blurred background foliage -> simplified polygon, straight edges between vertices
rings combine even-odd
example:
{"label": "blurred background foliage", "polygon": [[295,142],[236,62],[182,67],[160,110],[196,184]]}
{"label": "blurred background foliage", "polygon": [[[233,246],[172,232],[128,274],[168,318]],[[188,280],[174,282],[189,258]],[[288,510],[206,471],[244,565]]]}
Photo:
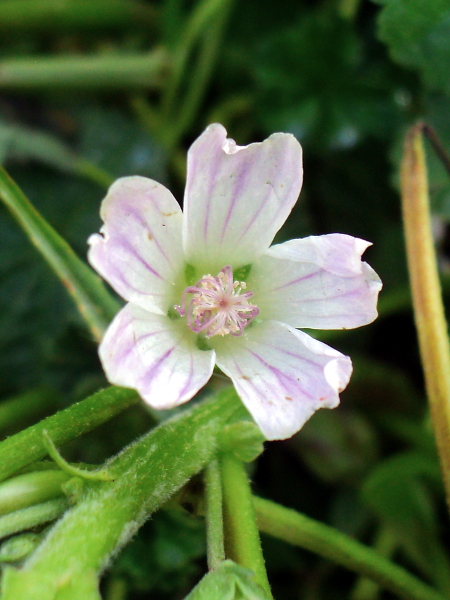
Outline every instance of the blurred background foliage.
{"label": "blurred background foliage", "polygon": [[[384,281],[379,320],[362,330],[320,333],[320,338],[352,356],[356,370],[339,410],[318,412],[297,436],[288,441],[269,444],[253,471],[256,492],[343,530],[398,561],[448,595],[450,591],[449,529],[432,433],[429,423],[410,302],[397,183],[401,145],[406,128],[420,118],[433,127],[445,148],[450,152],[450,0],[288,0],[281,2],[263,0],[0,0],[0,160],[39,210],[84,259],[87,237],[100,228],[99,205],[109,182],[121,175],[142,174],[167,184],[182,203],[186,149],[209,122],[220,121],[239,145],[261,140],[275,131],[291,131],[303,143],[305,162],[305,180],[301,198],[277,240],[339,231],[374,242],[365,256]],[[94,344],[64,289],[6,211],[0,206],[0,434],[7,435],[105,385]],[[171,507],[147,523],[105,576],[104,591],[107,600],[183,598],[204,570],[204,540],[202,519],[192,516],[193,503],[181,500],[184,512]],[[390,595],[323,560],[269,538],[263,539],[270,577],[276,598],[376,600]],[[141,405],[69,445],[66,454],[72,460],[99,463],[151,427],[152,419]],[[435,228],[446,298],[450,290],[449,261],[450,178],[429,146],[428,157]]]}

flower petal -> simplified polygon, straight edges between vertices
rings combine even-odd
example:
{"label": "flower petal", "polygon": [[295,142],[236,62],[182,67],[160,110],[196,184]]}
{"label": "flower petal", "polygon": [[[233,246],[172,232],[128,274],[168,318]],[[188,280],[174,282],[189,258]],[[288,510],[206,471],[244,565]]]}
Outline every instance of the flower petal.
{"label": "flower petal", "polygon": [[275,235],[288,216],[300,192],[302,180],[302,157],[301,146],[291,134],[276,133],[263,142],[239,148],[233,140],[226,139],[226,131],[221,125],[215,124],[208,127],[191,147],[188,153],[188,170],[184,204],[185,220],[183,226],[183,239],[188,262],[200,267],[205,272],[217,272],[228,263],[236,268],[250,263],[268,248]]}
{"label": "flower petal", "polygon": [[232,380],[240,397],[267,439],[285,439],[296,433],[318,408],[335,408],[339,403],[339,392],[345,388],[351,376],[352,366],[349,358],[302,332],[276,321],[265,321],[250,328],[247,333],[240,338],[229,340],[224,338],[216,348],[218,365]]}
{"label": "flower petal", "polygon": [[108,381],[114,384],[135,389],[148,404],[157,409],[165,409],[174,407],[191,399],[196,393],[209,379],[213,371],[215,355],[214,351],[200,351],[196,345],[196,338],[181,319],[172,320],[167,317],[151,313],[133,304],[127,304],[117,315],[108,329],[100,345],[99,353]]}
{"label": "flower petal", "polygon": [[181,208],[168,189],[156,182],[143,177],[135,176],[118,179],[110,188],[101,206],[101,216],[104,222],[101,233],[92,235],[88,241],[90,248],[88,256],[90,262],[94,267],[124,299],[135,303],[149,310],[163,314],[167,313],[175,280],[184,264],[184,257],[182,247],[182,217]]}
{"label": "flower petal", "polygon": [[372,322],[377,316],[376,306],[378,294],[382,286],[380,279],[373,269],[366,263],[361,261],[361,255],[370,244],[364,240],[341,234],[331,234],[292,240],[272,247],[254,264],[248,282],[248,288],[254,292],[253,300],[260,309],[261,317],[285,322],[294,327],[303,328],[332,329],[354,328]]}

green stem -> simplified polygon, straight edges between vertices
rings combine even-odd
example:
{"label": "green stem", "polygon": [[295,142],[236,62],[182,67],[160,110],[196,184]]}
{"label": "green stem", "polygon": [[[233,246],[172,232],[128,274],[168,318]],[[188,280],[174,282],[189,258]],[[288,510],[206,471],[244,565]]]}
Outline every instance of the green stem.
{"label": "green stem", "polygon": [[273,598],[267,576],[255,515],[250,485],[244,464],[230,453],[224,453],[221,458],[221,463],[224,503],[225,537],[226,554],[228,558],[253,571],[255,575],[255,580],[264,590],[269,598]]}
{"label": "green stem", "polygon": [[0,31],[5,32],[14,32],[52,30],[60,33],[66,30],[111,29],[143,28],[147,30],[153,27],[155,22],[155,12],[152,6],[129,0],[79,0],[1,0],[1,10]]}
{"label": "green stem", "polygon": [[[390,558],[398,546],[397,539],[387,527],[379,527],[374,544],[374,549],[386,558]],[[352,600],[376,600],[379,594],[380,589],[380,585],[371,579],[364,577],[360,577],[357,582],[352,592],[351,596]]]}
{"label": "green stem", "polygon": [[68,474],[59,470],[57,471],[42,471],[23,474],[0,483],[0,515],[2,516],[20,509],[41,503],[63,495],[62,486],[72,477]]}
{"label": "green stem", "polygon": [[[181,85],[187,71],[187,62],[199,37],[206,29],[211,20],[222,7],[227,0],[201,0],[195,7],[184,29],[182,38],[176,50],[172,68],[169,79],[166,86],[162,100],[162,109],[166,119],[170,117],[176,111]],[[211,35],[209,30],[206,35]]]}
{"label": "green stem", "polygon": [[199,56],[195,66],[190,74],[189,81],[189,86],[182,102],[181,109],[177,106],[176,109],[176,114],[172,114],[172,118],[176,120],[174,126],[169,132],[167,144],[170,150],[176,147],[179,139],[183,136],[189,126],[193,121],[205,95],[209,81],[221,47],[226,26],[233,2],[233,0],[224,0],[220,10],[215,16],[208,30],[204,32],[203,42],[199,52]]}
{"label": "green stem", "polygon": [[160,48],[149,53],[141,55],[128,55],[115,54],[102,56],[58,57],[60,56],[4,59],[0,63],[0,89],[17,90],[109,90],[126,90],[159,89],[163,84],[168,64],[168,60],[166,52]]}
{"label": "green stem", "polygon": [[57,522],[40,546],[20,570],[6,569],[2,583],[2,600],[28,600],[33,597],[43,600],[53,600],[63,582],[71,588],[71,598],[85,598],[80,594],[86,573],[97,573],[108,564],[112,552],[117,552],[134,534],[150,513],[159,507],[195,474],[204,468],[216,452],[221,430],[230,419],[242,414],[241,405],[233,389],[225,391],[203,403],[185,411],[157,428],[133,444],[111,461],[107,468],[115,477],[115,482],[99,482],[87,484],[79,503],[66,513],[64,518]]}
{"label": "green stem", "polygon": [[447,324],[444,310],[431,225],[426,164],[422,138],[422,124],[418,124],[409,131],[405,142],[401,176],[402,204],[407,254],[413,300],[414,312],[420,350],[425,377],[426,387],[444,482],[448,507],[450,511],[450,347]]}
{"label": "green stem", "polygon": [[98,185],[103,188],[107,189],[114,181],[114,177],[96,165],[87,160],[88,159],[80,158],[75,161],[75,169],[78,175]]}
{"label": "green stem", "polygon": [[207,467],[205,473],[206,524],[207,532],[207,557],[209,570],[213,570],[219,566],[225,559],[223,520],[223,500],[221,476],[219,461],[215,459]]}
{"label": "green stem", "polygon": [[311,551],[353,571],[368,577],[379,583],[384,588],[406,600],[446,600],[440,593],[409,573],[401,567],[391,562],[372,549],[367,547],[333,528],[269,501],[254,497],[254,503],[258,525],[261,531],[292,544]]}
{"label": "green stem", "polygon": [[69,506],[68,500],[64,497],[50,500],[36,505],[21,509],[0,517],[0,539],[54,520],[61,516]]}
{"label": "green stem", "polygon": [[165,145],[164,132],[165,134],[164,124],[161,117],[160,111],[153,106],[146,97],[141,94],[136,94],[130,97],[130,105],[136,116],[145,129],[149,132],[149,134],[157,140],[160,144]]}
{"label": "green stem", "polygon": [[36,210],[17,185],[8,175],[4,169],[0,167],[0,197],[16,219],[31,241],[56,273],[73,298],[79,310],[89,326],[95,338],[100,340],[104,331],[120,307],[106,289],[101,279],[78,257],[67,243]]}
{"label": "green stem", "polygon": [[25,426],[29,424],[48,413],[54,411],[60,403],[60,394],[55,390],[44,387],[39,387],[28,391],[22,394],[4,401],[0,405],[0,435],[6,432],[11,433],[12,429],[19,430],[21,425]]}
{"label": "green stem", "polygon": [[138,397],[135,391],[123,388],[110,387],[52,416],[45,419],[39,423],[8,438],[0,443],[0,482],[29,464],[39,460],[47,455],[47,450],[44,442],[43,431],[47,430],[53,441],[57,446],[66,443],[95,428],[137,402]]}

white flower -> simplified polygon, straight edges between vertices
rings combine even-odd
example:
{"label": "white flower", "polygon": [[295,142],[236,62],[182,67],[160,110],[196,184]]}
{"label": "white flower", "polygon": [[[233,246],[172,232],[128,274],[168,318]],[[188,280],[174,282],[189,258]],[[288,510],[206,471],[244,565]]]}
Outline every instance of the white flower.
{"label": "white flower", "polygon": [[240,147],[227,138],[224,127],[216,124],[208,127],[189,149],[184,215],[172,194],[159,183],[139,176],[119,179],[111,187],[101,207],[102,231],[90,237],[89,261],[128,303],[113,320],[100,345],[100,358],[110,383],[136,389],[145,401],[156,409],[170,408],[190,400],[209,379],[215,364],[231,378],[239,395],[267,439],[283,439],[295,434],[317,408],[338,406],[339,392],[347,386],[352,368],[350,359],[296,328],[338,329],[359,327],[376,318],[376,302],[381,283],[375,272],[360,258],[369,243],[340,233],[295,240],[269,247],[275,235],[288,216],[299,195],[302,181],[301,146],[291,134],[276,133],[261,143]]}

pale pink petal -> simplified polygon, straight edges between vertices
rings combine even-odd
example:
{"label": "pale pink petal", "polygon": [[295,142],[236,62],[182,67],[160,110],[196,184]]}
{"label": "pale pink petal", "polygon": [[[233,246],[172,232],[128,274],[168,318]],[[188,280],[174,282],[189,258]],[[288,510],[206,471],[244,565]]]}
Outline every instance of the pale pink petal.
{"label": "pale pink petal", "polygon": [[90,262],[94,267],[124,299],[128,300],[154,312],[165,314],[173,301],[174,285],[184,266],[184,257],[182,247],[182,213],[179,205],[168,189],[156,182],[143,177],[133,176],[117,180],[110,188],[101,206],[101,216],[104,222],[101,233],[92,235],[89,239],[90,248],[88,256]]}
{"label": "pale pink petal", "polygon": [[243,147],[236,146],[233,140],[226,140],[226,130],[220,125],[216,124],[208,127],[189,149],[188,156],[187,179],[184,203],[185,220],[183,224],[183,239],[188,262],[199,267],[201,271],[216,273],[227,264],[236,268],[251,263],[268,248],[275,235],[288,216],[299,195],[302,181],[302,157],[301,146],[291,134],[276,133],[263,142]]}
{"label": "pale pink petal", "polygon": [[302,332],[276,321],[264,321],[249,328],[241,338],[220,340],[216,347],[218,366],[232,379],[238,394],[267,439],[271,440],[288,438],[297,432],[318,408],[335,408],[339,403],[339,392],[345,388],[351,375],[352,368],[350,359],[333,349]]}
{"label": "pale pink petal", "polygon": [[260,318],[282,321],[299,328],[336,329],[353,328],[372,322],[377,316],[376,309],[378,294],[382,286],[380,279],[373,269],[366,263],[361,261],[361,255],[370,244],[360,239],[341,234],[332,234],[292,240],[272,247],[257,261],[253,264],[251,273],[247,281],[248,289],[254,292],[253,302],[260,308]]}
{"label": "pale pink petal", "polygon": [[117,315],[108,329],[100,345],[99,354],[108,381],[113,384],[136,389],[144,400],[152,407],[158,409],[171,408],[190,400],[209,379],[213,371],[215,355],[214,351],[201,351],[196,344],[196,337],[187,327],[183,319],[172,320],[168,317],[151,313],[133,304],[128,304]]}

